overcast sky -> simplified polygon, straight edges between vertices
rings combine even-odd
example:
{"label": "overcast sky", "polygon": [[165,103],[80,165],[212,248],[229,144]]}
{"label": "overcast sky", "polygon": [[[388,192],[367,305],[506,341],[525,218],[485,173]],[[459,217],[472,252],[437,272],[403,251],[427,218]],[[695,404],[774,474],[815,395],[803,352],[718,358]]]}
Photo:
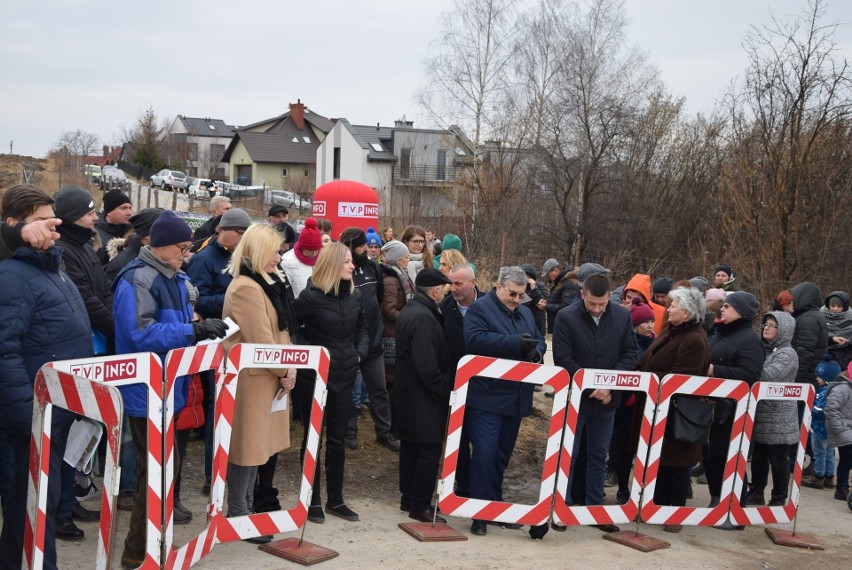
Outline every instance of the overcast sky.
{"label": "overcast sky", "polygon": [[[6,4],[0,26],[0,153],[8,153],[11,140],[16,154],[43,156],[64,131],[79,129],[97,134],[103,143],[116,143],[121,126],[131,126],[150,104],[159,117],[187,116],[220,118],[230,124],[244,125],[284,113],[297,98],[317,113],[329,117],[345,117],[353,123],[390,125],[404,115],[418,126],[426,126],[413,96],[422,78],[422,61],[440,32],[440,12],[451,10],[454,1],[314,0],[299,3],[283,0],[243,0],[239,2],[185,0],[133,2],[89,0],[31,0]],[[749,24],[769,21],[770,9],[781,18],[801,11],[807,2],[798,0],[627,0],[629,42],[644,50],[650,62],[657,66],[670,92],[686,97],[689,112],[708,112],[733,79],[741,74],[747,62],[740,44]],[[828,20],[852,20],[848,0],[833,0],[828,7]],[[838,35],[844,55],[852,61],[852,26],[845,24]]]}

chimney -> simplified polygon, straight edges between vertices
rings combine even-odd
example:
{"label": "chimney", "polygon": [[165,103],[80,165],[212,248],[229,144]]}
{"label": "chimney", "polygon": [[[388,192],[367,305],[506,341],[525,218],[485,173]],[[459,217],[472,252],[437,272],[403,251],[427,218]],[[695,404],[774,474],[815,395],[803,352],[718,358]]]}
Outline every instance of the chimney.
{"label": "chimney", "polygon": [[103,157],[108,157],[110,152],[110,147],[107,145],[103,145]]}
{"label": "chimney", "polygon": [[296,128],[300,130],[304,129],[304,116],[305,106],[301,103],[300,99],[297,99],[297,103],[289,105],[290,112],[289,115],[291,120],[296,127]]}

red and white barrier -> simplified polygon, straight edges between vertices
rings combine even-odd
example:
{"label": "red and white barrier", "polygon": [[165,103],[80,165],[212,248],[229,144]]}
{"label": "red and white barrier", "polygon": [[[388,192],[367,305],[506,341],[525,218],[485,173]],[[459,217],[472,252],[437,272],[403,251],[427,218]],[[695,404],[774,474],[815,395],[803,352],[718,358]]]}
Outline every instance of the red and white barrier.
{"label": "red and white barrier", "polygon": [[[215,542],[217,517],[209,517],[207,527],[200,533],[178,549],[173,549],[174,537],[174,470],[175,452],[174,391],[177,378],[213,369],[217,375],[221,374],[224,364],[224,352],[219,343],[212,343],[172,350],[167,354],[165,366],[166,389],[164,425],[165,488],[165,529],[164,547],[166,568],[187,568],[196,563],[213,549]],[[208,504],[208,514],[212,514],[213,510]]]}
{"label": "red and white barrier", "polygon": [[52,407],[57,406],[102,423],[106,426],[107,451],[101,506],[96,568],[105,569],[109,566],[110,542],[115,497],[118,492],[118,477],[117,468],[122,419],[122,401],[117,388],[91,381],[78,375],[73,375],[47,365],[40,370],[35,380],[34,387],[32,438],[30,450],[30,477],[28,489],[28,504],[24,543],[24,559],[30,569],[41,569],[44,561],[46,509],[50,453]]}
{"label": "red and white barrier", "polygon": [[[669,374],[663,378],[658,404],[657,419],[654,429],[654,439],[649,454],[646,476],[645,498],[640,513],[641,520],[650,524],[672,524],[714,526],[724,522],[728,514],[728,507],[737,473],[736,468],[739,461],[746,462],[739,445],[745,422],[749,391],[748,383],[740,381],[676,374]],[[735,399],[734,417],[724,471],[719,505],[712,508],[664,506],[658,505],[653,502],[664,435],[672,397],[676,394]]]}
{"label": "red and white barrier", "polygon": [[792,490],[785,506],[744,506],[740,501],[744,480],[746,462],[742,461],[737,467],[733,499],[730,514],[733,523],[744,525],[784,523],[792,521],[796,513],[800,496],[804,457],[811,417],[811,411],[815,396],[815,389],[811,384],[758,382],[752,387],[749,407],[743,434],[742,453],[744,457],[748,457],[757,409],[757,404],[761,401],[784,401],[794,403],[801,401],[805,403],[792,481]]}
{"label": "red and white barrier", "polygon": [[[479,356],[468,355],[462,358],[458,365],[455,387],[450,400],[451,405],[449,426],[441,479],[439,483],[439,507],[443,514],[500,522],[539,525],[548,521],[556,477],[557,466],[570,378],[566,370],[560,367]],[[455,494],[454,487],[460,441],[468,389],[470,378],[478,376],[552,387],[555,391],[538,501],[532,505],[518,504],[461,497]]]}
{"label": "red and white barrier", "polygon": [[[215,417],[215,452],[211,492],[215,511],[211,515],[218,518],[216,526],[216,540],[221,543],[296,530],[305,524],[313,485],[327,389],[329,359],[328,350],[320,346],[236,344],[228,351],[224,376],[221,386],[217,386],[217,395]],[[298,500],[293,509],[225,518],[222,513],[236,393],[239,371],[250,368],[298,368],[316,370],[316,377],[307,445]]]}
{"label": "red and white barrier", "polygon": [[[635,520],[639,511],[639,504],[645,472],[644,461],[650,446],[656,399],[660,383],[656,375],[645,372],[637,372],[591,369],[580,369],[573,378],[570,400],[561,453],[554,505],[554,522],[565,525],[621,524]],[[582,394],[585,389],[605,389],[615,391],[632,391],[646,394],[639,443],[633,471],[633,479],[630,491],[630,498],[625,505],[568,506],[565,501],[569,493],[568,484]]]}

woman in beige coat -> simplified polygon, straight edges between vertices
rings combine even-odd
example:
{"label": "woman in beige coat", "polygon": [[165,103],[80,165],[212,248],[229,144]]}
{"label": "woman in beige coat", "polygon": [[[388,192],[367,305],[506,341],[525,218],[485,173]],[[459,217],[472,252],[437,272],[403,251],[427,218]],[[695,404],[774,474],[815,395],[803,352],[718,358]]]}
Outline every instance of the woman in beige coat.
{"label": "woman in beige coat", "polygon": [[[292,294],[284,276],[279,272],[281,236],[273,227],[254,223],[246,232],[233,254],[227,270],[234,277],[225,295],[223,317],[230,317],[240,326],[240,331],[225,343],[226,350],[236,342],[270,344],[291,344],[289,331],[295,331],[296,319],[292,304]],[[266,463],[270,457],[289,446],[289,409],[271,412],[274,399],[288,398],[296,379],[295,369],[287,368],[261,369],[244,369],[239,375],[235,403],[227,477],[228,491],[228,516],[248,515],[252,504],[257,467]],[[260,543],[271,541],[271,536],[264,536],[248,541]]]}

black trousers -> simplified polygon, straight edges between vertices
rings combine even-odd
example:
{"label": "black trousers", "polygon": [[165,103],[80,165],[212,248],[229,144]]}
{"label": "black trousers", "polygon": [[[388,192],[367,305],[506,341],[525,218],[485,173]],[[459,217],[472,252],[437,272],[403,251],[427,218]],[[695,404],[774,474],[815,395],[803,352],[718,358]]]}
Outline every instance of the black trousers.
{"label": "black trousers", "polygon": [[659,505],[676,506],[685,506],[691,485],[689,467],[669,466],[660,466],[658,473],[654,496],[654,503]]}
{"label": "black trousers", "polygon": [[[391,417],[390,398],[386,384],[384,360],[383,354],[379,354],[361,363],[360,368],[364,384],[368,392],[370,401],[370,411],[374,424],[377,439],[387,439],[391,434]],[[351,438],[357,438],[358,429],[357,424],[357,415],[353,413],[348,423],[347,430],[347,436]]]}
{"label": "black trousers", "polygon": [[788,461],[788,452],[789,446],[785,444],[773,445],[754,443],[751,466],[752,482],[754,491],[762,494],[768,482],[768,475],[771,467],[773,485],[771,493],[773,498],[786,499],[790,473]]}
{"label": "black trousers", "polygon": [[442,443],[416,443],[402,440],[399,455],[399,487],[401,494],[401,504],[409,504],[411,511],[423,511],[431,506],[436,485],[441,455]]}

